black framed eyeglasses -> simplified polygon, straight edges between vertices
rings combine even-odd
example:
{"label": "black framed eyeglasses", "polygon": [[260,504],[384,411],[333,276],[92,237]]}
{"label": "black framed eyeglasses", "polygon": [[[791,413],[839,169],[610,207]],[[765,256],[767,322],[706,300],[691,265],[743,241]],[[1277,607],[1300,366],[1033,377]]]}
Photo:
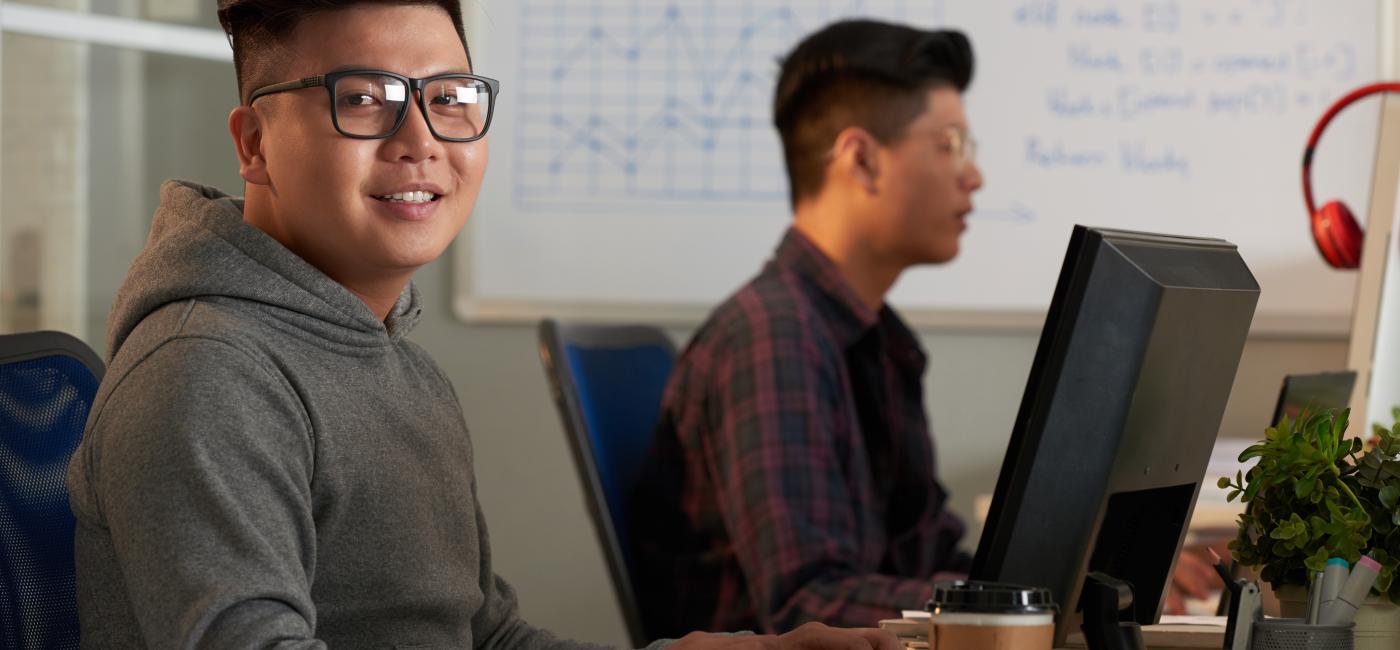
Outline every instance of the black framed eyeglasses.
{"label": "black framed eyeglasses", "polygon": [[417,79],[382,70],[364,69],[335,72],[262,87],[253,91],[247,101],[250,106],[258,98],[271,94],[319,86],[326,87],[330,101],[332,122],[337,131],[348,137],[360,139],[382,139],[394,135],[404,122],[410,101],[413,96],[434,136],[445,141],[468,142],[483,138],[490,126],[500,81],[472,74],[452,73]]}

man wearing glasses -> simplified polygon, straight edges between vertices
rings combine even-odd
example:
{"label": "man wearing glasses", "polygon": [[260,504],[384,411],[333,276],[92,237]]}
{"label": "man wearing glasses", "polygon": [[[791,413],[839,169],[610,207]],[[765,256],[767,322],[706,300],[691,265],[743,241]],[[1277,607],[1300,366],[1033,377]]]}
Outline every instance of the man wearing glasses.
{"label": "man wearing glasses", "polygon": [[973,53],[963,34],[866,21],[836,23],[806,38],[782,63],[773,110],[788,169],[794,222],[763,271],[713,312],[677,363],[666,392],[657,436],[634,502],[633,519],[644,575],[655,580],[642,597],[652,629],[787,630],[812,619],[856,626],[924,607],[937,573],[966,571],[971,559],[957,548],[964,526],[945,508],[946,494],[938,482],[921,387],[926,359],[916,338],[884,299],[901,273],[915,265],[947,263],[956,256],[973,194],[982,184],[961,96],[972,78]]}
{"label": "man wearing glasses", "polygon": [[[474,491],[472,446],[453,389],[428,354],[405,338],[425,306],[410,282],[413,271],[440,255],[467,220],[481,184],[499,84],[472,72],[456,1],[222,0],[218,14],[233,43],[242,103],[228,117],[247,197],[240,200],[191,183],[167,182],[146,248],[132,266],[109,319],[109,368],[68,475],[77,528],[78,603],[84,648],[579,648],[521,621],[512,589],[493,573],[485,521]],[[899,645],[888,633],[811,627],[780,637],[692,634],[674,644],[679,648],[889,650]]]}

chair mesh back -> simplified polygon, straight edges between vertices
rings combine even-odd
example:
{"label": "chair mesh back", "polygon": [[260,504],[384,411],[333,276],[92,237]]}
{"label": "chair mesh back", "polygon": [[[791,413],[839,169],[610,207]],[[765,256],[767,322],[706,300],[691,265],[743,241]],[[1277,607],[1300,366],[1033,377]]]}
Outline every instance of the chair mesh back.
{"label": "chair mesh back", "polygon": [[0,638],[5,648],[78,648],[78,635],[73,552],[74,520],[70,510],[65,477],[68,461],[80,440],[98,381],[82,362],[64,355],[51,355],[0,366],[0,572]]}

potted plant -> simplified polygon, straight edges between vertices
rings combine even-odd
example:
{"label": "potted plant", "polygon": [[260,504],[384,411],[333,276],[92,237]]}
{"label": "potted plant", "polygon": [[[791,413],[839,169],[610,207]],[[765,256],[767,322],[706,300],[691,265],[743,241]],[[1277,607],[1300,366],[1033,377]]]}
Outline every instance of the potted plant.
{"label": "potted plant", "polygon": [[1354,564],[1364,552],[1383,566],[1371,599],[1357,619],[1357,648],[1400,648],[1400,583],[1395,580],[1400,561],[1400,409],[1396,409],[1394,427],[1373,426],[1375,439],[1369,447],[1358,438],[1346,438],[1349,410],[1305,413],[1296,419],[1283,418],[1275,427],[1267,428],[1265,439],[1241,452],[1240,462],[1258,459],[1253,468],[1219,480],[1229,500],[1242,499],[1247,509],[1239,518],[1239,535],[1229,546],[1236,560],[1253,568],[1279,592],[1291,587],[1305,590],[1311,574],[1322,570],[1330,557],[1341,557]]}

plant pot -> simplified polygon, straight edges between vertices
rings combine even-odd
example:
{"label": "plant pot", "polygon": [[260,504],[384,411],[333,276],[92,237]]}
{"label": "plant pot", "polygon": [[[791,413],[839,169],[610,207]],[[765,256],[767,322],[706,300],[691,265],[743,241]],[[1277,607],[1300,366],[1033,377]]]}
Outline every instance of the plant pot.
{"label": "plant pot", "polygon": [[[1394,650],[1400,647],[1400,606],[1373,594],[1368,597],[1356,614],[1354,632],[1355,650]],[[1308,599],[1307,590],[1301,587],[1291,586],[1275,590],[1280,603],[1282,617],[1301,618],[1305,616]]]}

